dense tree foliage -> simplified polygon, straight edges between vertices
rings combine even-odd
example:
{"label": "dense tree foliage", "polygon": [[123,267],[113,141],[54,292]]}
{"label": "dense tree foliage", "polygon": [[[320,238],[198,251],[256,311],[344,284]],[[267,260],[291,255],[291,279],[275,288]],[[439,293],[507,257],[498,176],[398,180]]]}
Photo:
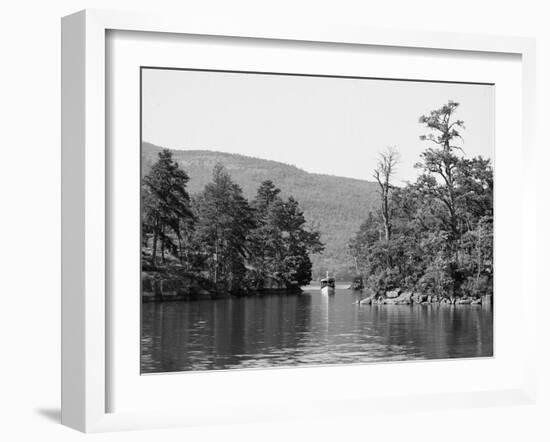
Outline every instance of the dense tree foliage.
{"label": "dense tree foliage", "polygon": [[267,276],[274,276],[288,286],[295,284],[306,285],[312,279],[310,254],[318,253],[322,251],[319,231],[306,229],[306,220],[296,200],[291,197],[285,201],[279,196],[280,191],[271,181],[267,180],[262,183],[252,204],[256,211],[257,227],[250,238],[253,249],[251,262],[256,272],[258,286],[261,287]]}
{"label": "dense tree foliage", "polygon": [[[350,250],[356,261],[358,272],[363,275],[369,289],[378,294],[400,287],[419,291],[436,297],[478,296],[492,293],[493,271],[493,174],[490,161],[481,157],[466,158],[462,150],[456,143],[465,127],[462,120],[452,120],[459,103],[451,101],[440,108],[420,117],[419,122],[427,127],[429,133],[420,138],[430,143],[416,166],[421,172],[417,180],[401,188],[390,186],[389,203],[382,200],[380,210],[369,214],[350,243]],[[391,237],[387,228],[387,206],[392,206]]]}
{"label": "dense tree foliage", "polygon": [[[173,157],[190,177],[187,189],[192,197],[202,192],[211,179],[212,170],[217,162],[223,163],[231,175],[232,180],[241,186],[244,196],[250,201],[254,201],[258,189],[262,182],[270,180],[281,190],[279,196],[284,199],[291,197],[298,201],[309,226],[315,225],[315,229],[321,233],[321,239],[325,247],[321,253],[311,254],[313,280],[323,277],[327,270],[341,281],[350,281],[355,272],[353,259],[347,247],[350,238],[358,229],[370,210],[374,210],[378,207],[379,195],[379,186],[376,182],[310,173],[293,166],[274,161],[220,152],[200,150],[172,150]],[[143,143],[143,176],[147,175],[158,158],[161,148],[147,143]],[[329,152],[326,159],[330,159]]]}
{"label": "dense tree foliage", "polygon": [[[164,150],[158,154],[158,159],[143,180],[142,241],[142,263],[146,268],[179,267],[199,278],[208,280],[212,289],[222,292],[238,293],[267,288],[275,285],[280,288],[295,288],[309,283],[312,276],[310,254],[319,253],[322,249],[319,232],[308,227],[303,212],[294,198],[282,199],[278,188],[270,181],[263,182],[257,190],[257,194],[251,204],[244,196],[241,187],[235,183],[223,165],[217,163],[213,168],[212,177],[201,192],[190,199],[186,189],[188,176],[172,159],[170,151]],[[161,252],[160,262],[157,255],[159,247]]]}

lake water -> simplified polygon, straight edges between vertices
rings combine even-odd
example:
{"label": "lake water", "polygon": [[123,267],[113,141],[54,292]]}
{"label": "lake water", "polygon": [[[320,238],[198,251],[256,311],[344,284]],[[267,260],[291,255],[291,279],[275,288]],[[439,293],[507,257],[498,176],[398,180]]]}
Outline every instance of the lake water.
{"label": "lake water", "polygon": [[312,286],[299,295],[280,295],[186,302],[182,301],[142,304],[141,373],[200,370],[350,363],[493,356],[493,313],[491,307],[476,305],[384,305],[360,306],[354,303],[363,295],[338,287],[335,295],[327,298],[321,295],[318,288]]}

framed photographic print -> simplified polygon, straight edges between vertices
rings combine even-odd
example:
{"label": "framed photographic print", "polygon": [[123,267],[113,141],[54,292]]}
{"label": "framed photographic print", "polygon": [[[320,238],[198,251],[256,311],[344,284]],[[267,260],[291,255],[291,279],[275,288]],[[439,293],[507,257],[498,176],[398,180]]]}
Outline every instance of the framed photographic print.
{"label": "framed photographic print", "polygon": [[62,421],[82,431],[172,426],[365,413],[370,410],[455,407],[531,402],[535,382],[531,343],[535,327],[526,307],[534,303],[534,213],[528,209],[531,194],[510,177],[519,170],[526,177],[534,161],[532,132],[534,85],[534,43],[530,39],[308,26],[298,29],[236,23],[220,26],[194,20],[88,10],[63,18],[63,236]]}

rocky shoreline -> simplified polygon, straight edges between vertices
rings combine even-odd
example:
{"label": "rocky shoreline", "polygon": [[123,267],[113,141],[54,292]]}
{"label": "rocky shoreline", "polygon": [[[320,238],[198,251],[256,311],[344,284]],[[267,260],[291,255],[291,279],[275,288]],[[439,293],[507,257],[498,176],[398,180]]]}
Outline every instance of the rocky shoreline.
{"label": "rocky shoreline", "polygon": [[[141,279],[142,285],[141,297],[143,302],[178,301],[190,301],[224,299],[234,297],[275,295],[290,295],[302,293],[302,289],[298,286],[287,287],[275,278],[268,278],[264,281],[262,289],[248,290],[237,294],[217,289],[211,285],[207,279],[200,278],[196,275],[179,270],[161,271],[147,271],[143,270]],[[478,297],[441,297],[425,295],[411,291],[397,289],[392,291],[388,291],[383,295],[371,295],[357,301],[358,305],[445,305],[492,305],[492,295],[486,295]]]}
{"label": "rocky shoreline", "polygon": [[360,305],[411,305],[415,304],[424,305],[437,305],[441,304],[456,305],[492,305],[492,295],[486,295],[478,297],[442,297],[425,295],[409,291],[401,291],[400,289],[386,292],[385,296],[375,295],[369,296],[356,302]]}

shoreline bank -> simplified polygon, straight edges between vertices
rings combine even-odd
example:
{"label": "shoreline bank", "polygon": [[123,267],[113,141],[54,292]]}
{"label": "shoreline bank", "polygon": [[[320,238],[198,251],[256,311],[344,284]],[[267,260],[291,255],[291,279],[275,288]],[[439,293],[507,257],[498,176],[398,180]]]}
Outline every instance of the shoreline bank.
{"label": "shoreline bank", "polygon": [[182,272],[170,272],[142,271],[141,282],[141,298],[143,302],[185,301],[210,300],[244,297],[264,296],[269,295],[280,295],[282,296],[302,293],[304,291],[298,286],[286,287],[281,282],[271,277],[265,284],[263,289],[249,289],[237,294],[222,290],[217,289],[205,279],[200,278],[193,274]]}

